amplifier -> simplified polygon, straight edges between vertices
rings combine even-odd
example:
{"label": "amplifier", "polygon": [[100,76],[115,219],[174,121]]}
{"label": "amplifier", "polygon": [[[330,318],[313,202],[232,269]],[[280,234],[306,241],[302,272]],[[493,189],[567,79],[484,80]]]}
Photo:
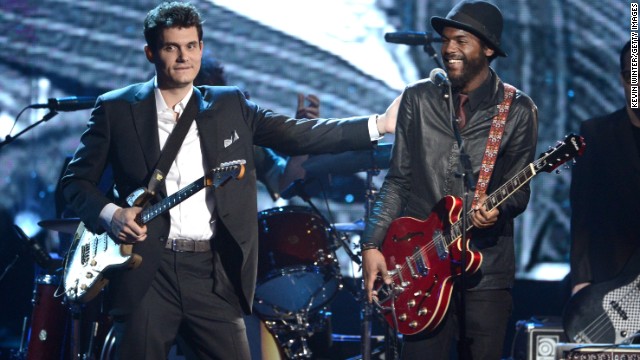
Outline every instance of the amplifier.
{"label": "amplifier", "polygon": [[534,317],[528,320],[521,320],[516,322],[516,330],[511,355],[514,360],[556,360],[556,345],[561,342],[568,340],[561,325],[561,319],[558,317]]}
{"label": "amplifier", "polygon": [[640,345],[624,345],[602,344],[588,344],[566,343],[558,343],[556,347],[556,360],[640,360]]}

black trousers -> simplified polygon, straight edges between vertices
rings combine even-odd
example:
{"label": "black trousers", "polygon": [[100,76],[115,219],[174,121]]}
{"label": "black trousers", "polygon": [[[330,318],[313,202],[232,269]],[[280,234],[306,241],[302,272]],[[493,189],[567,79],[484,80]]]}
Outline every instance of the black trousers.
{"label": "black trousers", "polygon": [[512,311],[512,298],[510,290],[506,289],[498,290],[466,291],[465,295],[466,323],[466,349],[460,349],[459,338],[459,317],[461,304],[459,292],[454,290],[451,304],[443,322],[433,331],[429,333],[403,337],[402,358],[408,360],[424,359],[433,360],[448,360],[452,359],[471,360],[498,360],[502,358],[503,344],[509,317]]}
{"label": "black trousers", "polygon": [[241,360],[250,359],[249,347],[242,313],[234,306],[213,291],[214,279],[214,258],[211,252],[190,253],[186,252],[180,253],[165,249],[161,266],[156,275],[149,290],[131,315],[113,320],[116,337],[116,349],[119,359],[153,360],[166,359],[172,345],[179,334],[199,359],[234,359]]}

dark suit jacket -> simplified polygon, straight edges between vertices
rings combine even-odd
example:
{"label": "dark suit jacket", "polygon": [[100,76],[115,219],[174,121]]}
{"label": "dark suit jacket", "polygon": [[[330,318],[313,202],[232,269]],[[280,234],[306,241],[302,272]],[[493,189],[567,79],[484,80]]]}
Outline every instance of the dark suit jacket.
{"label": "dark suit jacket", "polygon": [[[218,220],[218,234],[213,241],[225,268],[224,274],[216,274],[216,279],[221,276],[230,278],[236,294],[225,294],[225,289],[215,289],[228,298],[238,297],[242,310],[250,312],[256,282],[258,254],[256,176],[253,154],[253,145],[265,146],[292,155],[353,150],[371,147],[366,118],[331,120],[294,120],[262,108],[247,100],[239,89],[232,87],[203,87],[194,88],[194,95],[199,98],[199,112],[196,118],[204,158],[208,168],[214,168],[225,162],[240,159],[246,159],[246,176],[240,180],[234,180],[215,190],[214,199]],[[150,174],[155,168],[160,152],[153,80],[110,92],[99,97],[80,145],[61,182],[66,199],[91,232],[103,232],[99,220],[100,210],[111,201],[96,186],[105,167],[112,165],[116,193],[123,199],[137,188],[147,186]],[[157,269],[169,229],[169,216],[165,214],[148,223],[148,239],[135,245],[133,251],[143,257],[142,265],[134,270],[120,271],[110,275],[110,291],[114,314],[129,312],[146,292]],[[237,140],[225,147],[224,140],[230,138],[237,133]]]}
{"label": "dark suit jacket", "polygon": [[585,139],[586,145],[585,154],[576,159],[576,164],[572,171],[571,194],[571,207],[572,211],[571,224],[571,273],[572,285],[584,282],[600,282],[612,279],[619,273],[636,248],[640,245],[640,233],[637,228],[640,211],[640,158],[633,134],[632,124],[624,108],[605,116],[585,121],[581,125],[580,133]]}

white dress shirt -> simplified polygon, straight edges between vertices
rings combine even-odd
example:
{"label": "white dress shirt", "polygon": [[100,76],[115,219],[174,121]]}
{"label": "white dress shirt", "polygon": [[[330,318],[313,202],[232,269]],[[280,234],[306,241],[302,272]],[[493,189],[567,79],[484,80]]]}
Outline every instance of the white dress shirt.
{"label": "white dress shirt", "polygon": [[[171,224],[169,239],[180,239],[207,240],[213,237],[213,199],[212,188],[208,187],[193,195],[170,210]],[[168,195],[175,193],[184,187],[204,176],[204,164],[196,122],[194,121],[190,127],[180,149],[165,178],[165,183]],[[193,89],[172,109],[167,106],[158,88],[155,91],[160,145],[163,149],[167,139],[177,123],[176,118],[181,115],[193,93]]]}

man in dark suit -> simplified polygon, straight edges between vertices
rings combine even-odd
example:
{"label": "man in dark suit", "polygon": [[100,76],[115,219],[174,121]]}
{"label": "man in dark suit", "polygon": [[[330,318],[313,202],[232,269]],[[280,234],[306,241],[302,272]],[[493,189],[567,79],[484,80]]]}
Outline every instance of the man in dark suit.
{"label": "man in dark suit", "polygon": [[637,228],[637,217],[640,212],[640,110],[631,108],[631,43],[629,40],[620,52],[620,81],[626,96],[626,106],[612,113],[582,122],[580,132],[585,139],[587,150],[583,156],[578,159],[572,173],[571,191],[570,195],[572,212],[571,221],[571,274],[572,292],[575,293],[590,284],[614,279],[628,262],[632,254],[638,251],[640,243],[640,233]]}
{"label": "man in dark suit", "polygon": [[[109,296],[120,359],[164,359],[179,331],[200,358],[248,359],[249,351],[242,315],[251,311],[257,273],[257,251],[258,247],[255,162],[253,156],[253,144],[272,148],[292,155],[369,148],[373,140],[394,128],[396,106],[391,106],[384,115],[338,120],[294,120],[262,108],[247,100],[239,89],[232,87],[193,87],[193,81],[200,67],[203,48],[201,18],[196,8],[187,3],[172,2],[159,5],[148,13],[144,23],[145,56],[156,67],[156,77],[147,83],[135,84],[100,96],[79,146],[61,181],[65,198],[91,232],[107,232],[115,241],[133,244],[133,251],[144,259],[136,270],[117,271],[110,275]],[[230,181],[222,187],[200,191],[165,214],[142,226],[136,222],[141,207],[126,207],[121,200],[138,188],[147,186],[168,137],[179,121],[187,121],[180,117],[194,97],[197,102],[197,114],[158,192],[160,197],[172,194],[202,176],[205,171],[228,161],[242,159],[246,161],[246,174],[242,179]],[[112,201],[96,187],[104,168],[112,166],[117,199]]]}

